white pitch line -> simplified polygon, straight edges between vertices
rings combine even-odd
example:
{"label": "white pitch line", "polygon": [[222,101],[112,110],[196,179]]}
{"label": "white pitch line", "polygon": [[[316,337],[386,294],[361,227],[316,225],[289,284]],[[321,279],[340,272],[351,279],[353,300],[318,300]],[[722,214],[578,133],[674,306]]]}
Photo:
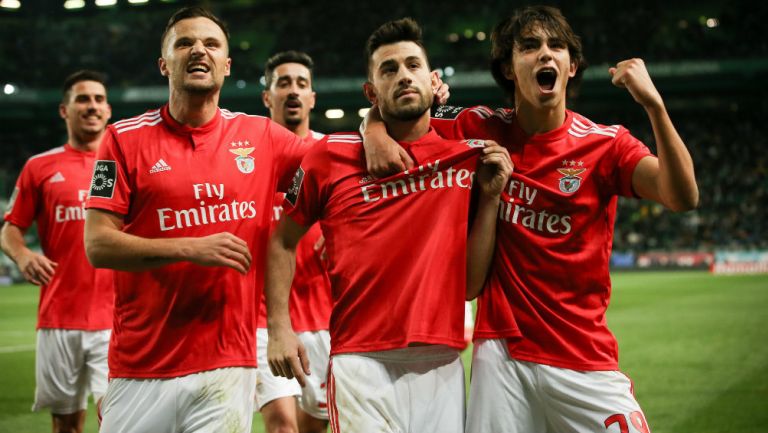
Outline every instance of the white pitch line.
{"label": "white pitch line", "polygon": [[18,345],[16,346],[12,346],[0,347],[0,353],[15,353],[22,352],[31,351],[35,349],[35,345]]}

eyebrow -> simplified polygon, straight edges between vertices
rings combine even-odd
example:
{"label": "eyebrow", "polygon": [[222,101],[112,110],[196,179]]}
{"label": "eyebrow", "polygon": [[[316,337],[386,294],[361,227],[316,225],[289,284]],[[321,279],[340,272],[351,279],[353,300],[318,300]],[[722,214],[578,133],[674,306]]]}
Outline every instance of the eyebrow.
{"label": "eyebrow", "polygon": [[308,77],[303,75],[299,75],[293,76],[289,74],[285,74],[285,75],[278,76],[276,80],[277,81],[289,80],[295,77],[296,81],[309,81]]}

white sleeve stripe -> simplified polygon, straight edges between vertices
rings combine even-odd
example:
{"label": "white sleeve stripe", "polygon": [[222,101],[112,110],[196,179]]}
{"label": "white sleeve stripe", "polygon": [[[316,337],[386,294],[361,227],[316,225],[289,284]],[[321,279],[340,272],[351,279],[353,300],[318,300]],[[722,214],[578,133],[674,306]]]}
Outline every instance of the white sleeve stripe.
{"label": "white sleeve stripe", "polygon": [[117,134],[121,134],[121,133],[140,128],[146,126],[153,126],[161,122],[162,122],[162,118],[161,118],[151,121],[142,122],[138,124],[130,126],[124,128],[116,129]]}
{"label": "white sleeve stripe", "polygon": [[116,127],[121,127],[130,125],[138,123],[145,120],[153,120],[161,116],[158,109],[150,112],[148,112],[142,115],[127,119],[122,120],[114,123],[113,125]]}
{"label": "white sleeve stripe", "polygon": [[574,129],[569,129],[568,133],[576,137],[584,137],[591,134],[602,135],[615,138],[616,133],[612,133],[604,130],[596,129],[590,130],[586,132],[579,132],[572,130]]}

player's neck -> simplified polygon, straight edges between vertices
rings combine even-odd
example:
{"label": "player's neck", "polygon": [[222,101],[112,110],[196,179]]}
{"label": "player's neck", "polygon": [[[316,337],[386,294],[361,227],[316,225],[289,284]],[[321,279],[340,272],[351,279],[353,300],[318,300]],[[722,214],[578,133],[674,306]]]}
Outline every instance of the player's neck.
{"label": "player's neck", "polygon": [[217,91],[205,94],[192,94],[188,92],[179,92],[171,89],[171,94],[169,100],[169,109],[171,117],[181,124],[192,127],[199,127],[204,125],[210,121],[215,115],[217,111],[220,92]]}
{"label": "player's neck", "polygon": [[277,122],[293,133],[299,137],[303,139],[307,137],[310,133],[309,122],[307,118],[306,121],[302,121],[301,123],[295,125],[287,124],[281,122]]}
{"label": "player's neck", "polygon": [[94,135],[78,136],[76,134],[70,133],[68,135],[68,144],[74,149],[83,152],[94,152],[97,150],[103,136],[103,131],[99,133]]}
{"label": "player's neck", "polygon": [[429,130],[429,119],[430,121],[429,111],[416,120],[403,121],[390,118],[386,118],[389,116],[383,116],[385,124],[387,129],[388,135],[397,141],[404,142],[409,142],[417,140],[425,135]]}
{"label": "player's neck", "polygon": [[522,130],[529,136],[545,133],[561,127],[565,121],[566,117],[566,113],[565,104],[559,104],[553,107],[547,107],[535,106],[518,101],[515,108],[517,120]]}

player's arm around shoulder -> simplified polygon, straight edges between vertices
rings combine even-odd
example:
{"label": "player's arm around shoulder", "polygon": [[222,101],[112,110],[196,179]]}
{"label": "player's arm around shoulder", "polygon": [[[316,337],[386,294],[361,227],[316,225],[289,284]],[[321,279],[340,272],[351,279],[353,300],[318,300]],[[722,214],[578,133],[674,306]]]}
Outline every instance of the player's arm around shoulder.
{"label": "player's arm around shoulder", "polygon": [[682,139],[677,132],[670,118],[660,94],[653,83],[642,59],[635,58],[619,62],[609,69],[613,84],[627,89],[636,102],[643,106],[649,116],[658,150],[658,159],[651,157],[645,157],[637,164],[632,177],[632,186],[640,197],[656,201],[674,211],[684,211],[693,209],[698,205],[699,195],[692,159]]}
{"label": "player's arm around shoulder", "polygon": [[309,227],[300,224],[287,216],[282,218],[278,227],[273,234],[270,240],[267,264],[267,274],[265,282],[265,298],[268,316],[267,320],[268,338],[267,356],[270,369],[274,375],[297,379],[301,386],[305,385],[304,375],[310,374],[308,357],[305,348],[293,331],[289,313],[289,301],[291,285],[295,271],[296,256],[296,246],[299,240],[307,231]]}
{"label": "player's arm around shoulder", "polygon": [[501,194],[506,185],[513,170],[513,165],[507,150],[494,141],[486,140],[479,162],[479,167],[477,172],[478,206],[470,231],[467,248],[467,282],[466,299],[471,300],[478,296],[484,285],[492,259],[495,246],[495,242],[497,215],[501,199]]}
{"label": "player's arm around shoulder", "polygon": [[93,267],[129,271],[144,271],[180,261],[187,261],[203,266],[223,266],[232,268],[243,274],[247,274],[251,261],[251,253],[245,241],[228,232],[217,233],[203,237],[188,237],[153,239],[145,238],[123,232],[124,221],[121,215],[101,209],[89,208],[86,213],[84,237],[86,254]]}

